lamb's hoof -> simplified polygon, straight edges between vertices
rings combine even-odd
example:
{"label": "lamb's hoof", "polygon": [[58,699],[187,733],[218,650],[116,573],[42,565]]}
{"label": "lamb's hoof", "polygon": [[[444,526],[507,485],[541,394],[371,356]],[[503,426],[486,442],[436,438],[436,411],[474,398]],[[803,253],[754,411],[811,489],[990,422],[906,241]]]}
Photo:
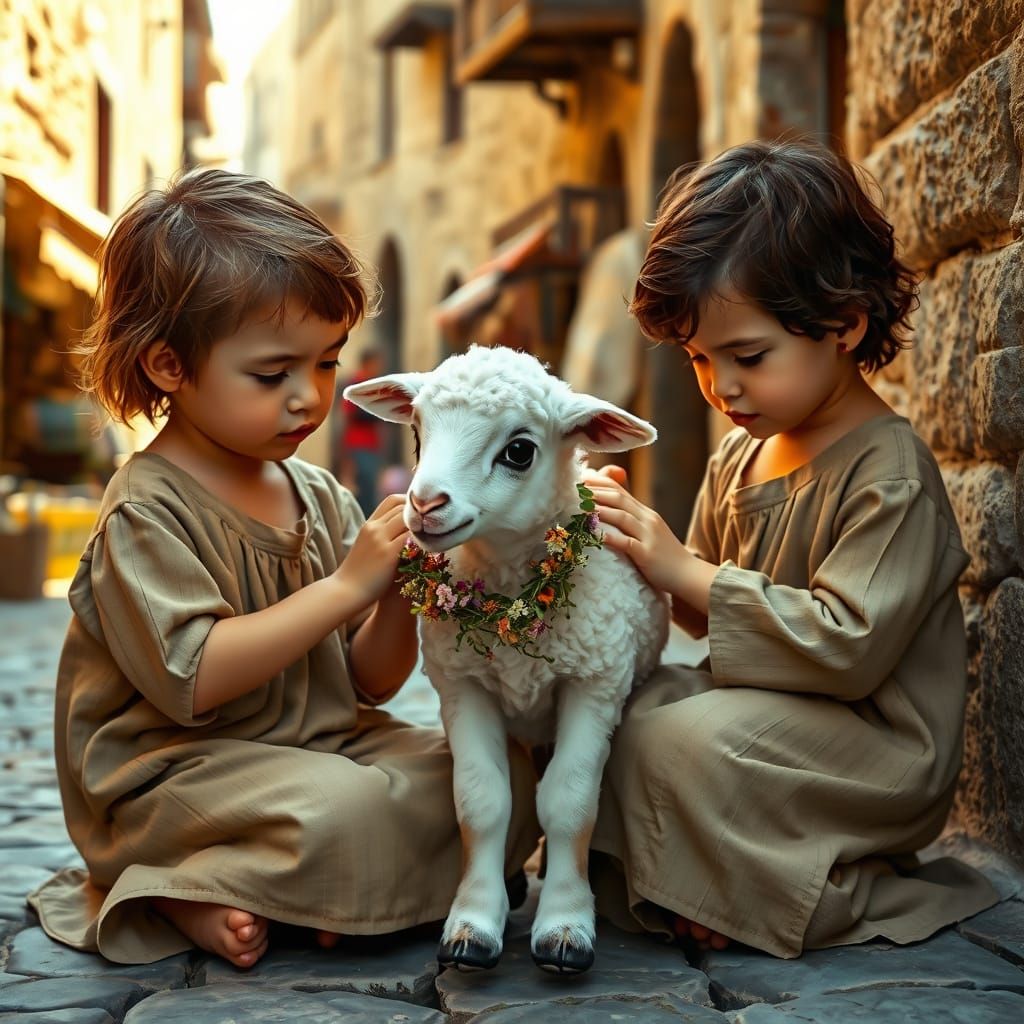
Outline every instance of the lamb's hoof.
{"label": "lamb's hoof", "polygon": [[538,943],[532,951],[533,960],[537,966],[544,970],[564,975],[585,973],[594,964],[595,954],[592,946],[581,947],[569,944],[562,936],[553,936]]}
{"label": "lamb's hoof", "polygon": [[489,970],[495,967],[500,960],[501,950],[474,939],[463,938],[450,942],[442,942],[438,949],[437,958],[440,968],[453,967],[461,971]]}

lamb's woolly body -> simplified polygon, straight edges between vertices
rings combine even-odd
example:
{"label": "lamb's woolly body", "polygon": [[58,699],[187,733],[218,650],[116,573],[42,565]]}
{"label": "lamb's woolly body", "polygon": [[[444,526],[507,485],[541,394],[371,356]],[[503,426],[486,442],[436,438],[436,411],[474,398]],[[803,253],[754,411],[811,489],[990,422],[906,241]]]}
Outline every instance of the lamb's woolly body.
{"label": "lamb's woolly body", "polygon": [[[511,806],[506,733],[535,742],[555,739],[553,753],[537,791],[537,815],[547,837],[548,867],[533,926],[532,947],[536,962],[557,971],[585,971],[592,961],[595,936],[593,898],[583,869],[610,740],[631,687],[652,673],[668,636],[668,598],[652,591],[629,560],[607,548],[588,550],[588,562],[574,571],[573,607],[546,616],[552,628],[537,639],[537,648],[551,661],[532,659],[496,641],[490,661],[468,645],[456,651],[456,623],[430,620],[420,626],[426,671],[441,698],[441,712],[453,757],[453,789],[467,856],[464,873],[443,933],[439,960],[466,967],[493,966],[500,954],[509,904],[502,876]],[[345,396],[386,419],[415,425],[421,440],[420,460],[410,490],[404,520],[419,542],[434,551],[447,547],[454,579],[483,579],[486,591],[516,597],[529,577],[530,563],[545,558],[545,532],[578,512],[576,441],[592,450],[617,451],[649,443],[657,436],[651,425],[597,398],[576,394],[530,356],[503,348],[472,348],[427,374],[398,374],[348,387]]]}
{"label": "lamb's woolly body", "polygon": [[[572,599],[577,607],[558,612],[550,620],[554,628],[538,639],[538,651],[554,662],[526,658],[516,650],[496,645],[494,661],[487,661],[467,646],[455,653],[456,626],[449,622],[426,623],[420,635],[428,674],[444,700],[445,679],[454,674],[478,684],[498,696],[511,733],[532,743],[547,741],[554,737],[557,690],[560,680],[593,679],[588,691],[595,700],[617,708],[612,725],[617,725],[631,685],[622,683],[621,665],[633,664],[632,685],[642,682],[654,670],[667,638],[667,600],[650,589],[627,560],[609,549],[590,550],[588,564],[575,570]],[[528,576],[528,562],[515,565],[482,565],[455,552],[451,553],[451,567],[456,578],[480,576],[491,590],[515,595]],[[533,557],[543,557],[542,543]]]}
{"label": "lamb's woolly body", "polygon": [[[455,651],[456,625],[438,622],[426,623],[421,636],[427,672],[444,699],[445,679],[455,673],[482,686],[498,697],[512,733],[535,743],[553,738],[558,682],[593,677],[593,698],[616,707],[615,726],[631,686],[643,681],[654,668],[667,639],[668,615],[666,598],[653,592],[628,559],[609,549],[589,550],[588,564],[575,570],[572,599],[576,607],[556,614],[550,621],[554,628],[538,639],[538,651],[554,661],[534,660],[498,644],[490,663],[469,647]],[[430,374],[412,404],[418,411],[457,412],[468,431],[475,416],[487,424],[500,407],[515,409],[525,424],[533,422],[547,429],[573,394],[569,385],[548,373],[535,358],[503,347],[488,349],[475,347],[465,354],[449,358]],[[546,505],[539,507],[520,537],[503,536],[493,546],[461,545],[448,553],[455,578],[483,578],[489,591],[516,595],[528,577],[530,560],[544,558],[543,532],[579,511],[576,492],[579,464],[572,442],[565,441],[560,456],[559,477]],[[622,683],[622,666],[632,666],[630,682]]]}

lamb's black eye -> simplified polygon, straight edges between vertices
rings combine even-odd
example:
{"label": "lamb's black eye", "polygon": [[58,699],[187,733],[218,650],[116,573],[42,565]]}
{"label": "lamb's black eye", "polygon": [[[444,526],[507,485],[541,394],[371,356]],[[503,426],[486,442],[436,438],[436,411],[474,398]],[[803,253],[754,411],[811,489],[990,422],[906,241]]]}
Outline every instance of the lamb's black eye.
{"label": "lamb's black eye", "polygon": [[419,463],[421,448],[419,434],[416,428],[413,426],[412,431],[414,439],[415,463]]}
{"label": "lamb's black eye", "polygon": [[538,447],[532,442],[524,438],[518,438],[509,443],[498,458],[499,463],[515,470],[523,471],[531,466]]}

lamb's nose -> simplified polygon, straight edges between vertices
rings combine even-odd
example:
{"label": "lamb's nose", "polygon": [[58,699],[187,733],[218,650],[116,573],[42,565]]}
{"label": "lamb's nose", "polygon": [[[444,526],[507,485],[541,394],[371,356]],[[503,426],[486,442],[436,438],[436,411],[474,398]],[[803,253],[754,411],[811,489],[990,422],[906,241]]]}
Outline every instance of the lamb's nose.
{"label": "lamb's nose", "polygon": [[439,509],[449,502],[449,496],[445,493],[441,493],[433,497],[420,497],[415,492],[409,491],[409,499],[411,504],[417,513],[421,516],[425,516],[430,512]]}

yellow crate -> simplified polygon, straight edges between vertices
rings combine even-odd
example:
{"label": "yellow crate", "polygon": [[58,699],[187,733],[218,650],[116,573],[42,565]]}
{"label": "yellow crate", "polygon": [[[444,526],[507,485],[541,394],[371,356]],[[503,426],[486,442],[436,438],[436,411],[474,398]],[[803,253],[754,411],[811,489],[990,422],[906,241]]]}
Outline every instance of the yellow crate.
{"label": "yellow crate", "polygon": [[98,517],[99,501],[83,498],[57,499],[47,496],[31,496],[20,493],[11,496],[8,501],[8,509],[13,519],[23,526],[29,521],[29,501],[37,502],[34,519],[49,526],[49,537],[47,547],[47,579],[60,579],[73,576],[77,570],[78,563]]}

